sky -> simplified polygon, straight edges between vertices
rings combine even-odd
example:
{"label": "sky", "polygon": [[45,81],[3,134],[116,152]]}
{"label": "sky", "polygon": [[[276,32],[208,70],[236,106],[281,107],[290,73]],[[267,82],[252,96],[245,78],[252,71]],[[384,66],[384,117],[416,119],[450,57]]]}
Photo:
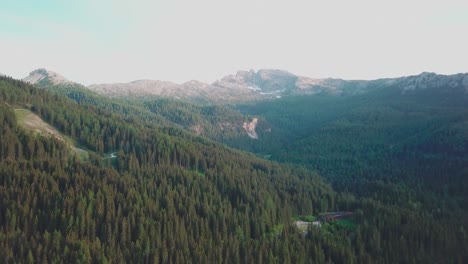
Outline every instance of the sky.
{"label": "sky", "polygon": [[84,84],[116,82],[126,82],[139,79],[153,79],[173,81],[180,83],[194,79],[210,83],[228,74],[234,74],[239,70],[270,68],[286,70],[298,75],[318,78],[331,77],[349,79],[371,79],[419,74],[424,71],[450,74],[468,71],[468,0],[452,0],[437,1],[405,0],[384,1],[374,0],[281,0],[113,0],[0,0],[0,72],[16,78],[23,78],[36,68],[44,68],[61,73],[68,79]]}

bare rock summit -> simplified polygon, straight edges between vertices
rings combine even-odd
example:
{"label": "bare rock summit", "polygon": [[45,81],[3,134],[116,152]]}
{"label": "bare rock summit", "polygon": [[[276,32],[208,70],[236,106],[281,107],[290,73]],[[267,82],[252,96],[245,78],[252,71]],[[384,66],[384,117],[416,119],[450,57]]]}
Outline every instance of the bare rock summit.
{"label": "bare rock summit", "polygon": [[31,84],[38,84],[43,83],[45,82],[53,85],[64,84],[68,84],[73,83],[61,75],[55,72],[47,70],[44,68],[40,68],[31,72],[27,77],[23,78],[23,81],[27,82]]}

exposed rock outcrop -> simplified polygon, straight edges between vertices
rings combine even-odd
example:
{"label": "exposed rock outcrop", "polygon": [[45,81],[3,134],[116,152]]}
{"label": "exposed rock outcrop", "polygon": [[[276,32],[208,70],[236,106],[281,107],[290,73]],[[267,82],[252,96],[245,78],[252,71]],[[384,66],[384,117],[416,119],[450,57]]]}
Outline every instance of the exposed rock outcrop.
{"label": "exposed rock outcrop", "polygon": [[414,76],[403,77],[395,79],[394,82],[401,88],[404,93],[412,91],[422,90],[437,89],[443,89],[447,91],[453,90],[468,91],[468,74],[461,74],[463,73],[452,75],[441,75],[434,73],[425,72],[421,74]]}
{"label": "exposed rock outcrop", "polygon": [[244,122],[243,127],[244,129],[247,133],[250,138],[254,139],[258,139],[258,135],[256,131],[256,129],[258,122],[258,118],[253,118],[251,122]]}
{"label": "exposed rock outcrop", "polygon": [[66,79],[66,78],[59,74],[55,72],[47,70],[43,68],[42,68],[32,71],[27,77],[23,78],[23,81],[33,84],[36,84],[42,81],[44,81],[49,82],[49,83],[54,85],[61,84],[67,84],[72,83],[72,82]]}

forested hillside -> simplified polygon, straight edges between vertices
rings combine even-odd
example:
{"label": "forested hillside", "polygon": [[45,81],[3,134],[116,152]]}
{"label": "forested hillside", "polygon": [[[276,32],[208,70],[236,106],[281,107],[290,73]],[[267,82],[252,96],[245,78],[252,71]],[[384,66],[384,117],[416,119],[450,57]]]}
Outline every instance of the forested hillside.
{"label": "forested hillside", "polygon": [[[271,133],[261,135],[259,141],[253,141],[249,150],[278,161],[305,166],[312,170],[316,170],[340,192],[350,192],[359,199],[369,199],[390,207],[406,208],[412,213],[419,212],[420,216],[414,219],[415,222],[452,222],[459,227],[452,231],[466,243],[466,230],[468,222],[468,156],[468,94],[462,89],[450,89],[443,87],[422,90],[402,91],[401,87],[395,86],[358,95],[333,97],[325,95],[318,95],[307,97],[292,97],[272,102],[264,102],[238,107],[246,113],[260,116],[266,119],[272,127]],[[409,219],[404,217],[401,221],[405,223]]]}
{"label": "forested hillside", "polygon": [[402,93],[398,86],[384,89],[379,89],[362,95],[335,97],[323,95],[297,98],[293,97],[278,101],[261,103],[242,107],[244,112],[264,117],[272,127],[272,132],[261,136],[258,142],[252,141],[251,151],[270,154],[273,159],[307,166],[319,170],[325,176],[344,188],[369,179],[378,180],[400,180],[417,185],[422,184],[434,190],[444,188],[451,194],[464,194],[467,189],[467,168],[468,160],[465,154],[468,153],[468,93],[459,90],[437,89]]}
{"label": "forested hillside", "polygon": [[[85,107],[92,107],[111,112],[130,122],[137,121],[141,122],[148,126],[159,129],[167,129],[169,128],[180,129],[179,133],[183,133],[187,132],[214,140],[218,142],[237,147],[241,145],[247,146],[251,144],[247,133],[243,128],[244,123],[250,121],[252,117],[243,114],[229,107],[213,105],[198,105],[179,100],[160,98],[142,98],[112,99],[99,95],[76,83],[54,84],[45,79],[34,86],[48,90],[52,93],[64,96]],[[264,120],[261,120],[261,124],[265,124]]]}
{"label": "forested hillside", "polygon": [[[58,94],[35,88],[23,82],[1,77],[0,82],[0,133],[0,259],[2,263],[26,262],[30,263],[87,262],[185,263],[190,262],[213,263],[376,263],[415,262],[464,263],[468,258],[467,218],[459,203],[448,203],[446,207],[435,208],[419,198],[413,198],[411,189],[386,189],[387,185],[376,183],[375,197],[357,195],[347,192],[336,192],[315,173],[296,166],[280,165],[196,136],[170,126],[163,128],[140,117],[114,113],[102,105],[79,104]],[[88,152],[90,158],[83,160],[73,153],[65,143],[20,127],[14,112],[14,108],[28,108]],[[321,228],[311,227],[306,236],[296,228],[293,221],[298,215],[315,215],[329,211],[352,211],[355,215],[348,226],[336,222],[324,223]],[[384,201],[402,196],[401,203]],[[115,158],[108,159],[108,153],[115,153]]]}

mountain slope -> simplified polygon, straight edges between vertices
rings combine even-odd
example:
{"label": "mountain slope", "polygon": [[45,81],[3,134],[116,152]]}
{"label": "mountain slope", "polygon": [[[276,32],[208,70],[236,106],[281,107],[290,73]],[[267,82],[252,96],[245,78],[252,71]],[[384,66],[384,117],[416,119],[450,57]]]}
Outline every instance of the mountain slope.
{"label": "mountain slope", "polygon": [[100,94],[113,97],[125,97],[129,96],[138,98],[152,96],[180,99],[193,102],[214,104],[225,103],[237,103],[281,98],[285,96],[318,94],[341,95],[348,95],[364,93],[378,88],[398,86],[405,87],[403,92],[411,91],[417,89],[426,89],[432,86],[461,87],[468,92],[468,79],[467,74],[460,74],[447,76],[430,73],[423,73],[419,75],[388,79],[382,79],[367,81],[361,80],[319,79],[297,76],[288,72],[279,70],[262,69],[258,71],[240,71],[233,75],[229,75],[211,84],[207,84],[195,81],[191,81],[183,84],[177,84],[168,82],[144,80],[123,84],[103,84],[87,86],[88,88]]}
{"label": "mountain slope", "polygon": [[241,107],[248,114],[263,117],[272,127],[272,132],[263,135],[247,149],[263,154],[267,154],[276,160],[309,166],[319,171],[335,183],[345,188],[350,188],[368,180],[387,179],[428,187],[437,192],[443,192],[443,188],[452,188],[452,195],[464,194],[468,189],[466,166],[468,161],[464,153],[468,152],[468,107],[468,94],[464,85],[465,75],[442,77],[431,74],[392,81],[395,85],[377,89],[363,94],[341,97],[326,96],[292,97],[272,102],[267,102]]}
{"label": "mountain slope", "polygon": [[71,150],[73,154],[77,154],[80,158],[87,159],[89,155],[87,151],[77,147],[74,141],[70,138],[63,135],[54,127],[50,125],[45,122],[38,116],[27,109],[14,109],[15,114],[17,119],[18,126],[19,126],[40,136],[47,137],[51,137],[60,141],[67,145],[67,147]]}
{"label": "mountain slope", "polygon": [[[90,107],[94,107],[112,112],[118,114],[126,120],[131,121],[137,119],[154,127],[181,128],[187,131],[224,143],[229,144],[233,141],[249,143],[249,137],[247,131],[243,128],[243,124],[250,121],[251,117],[242,115],[238,112],[226,107],[216,106],[201,106],[189,103],[182,100],[172,100],[161,98],[138,100],[114,98],[108,98],[89,90],[84,86],[77,83],[63,83],[55,84],[48,79],[48,75],[44,75],[42,81],[34,85],[53,93],[65,96],[84,106]],[[145,81],[137,81],[134,85],[144,85]],[[169,92],[177,94],[177,91],[163,88]],[[191,85],[198,83],[193,81],[183,85]]]}
{"label": "mountain slope", "polygon": [[[40,260],[44,262],[76,261],[83,262],[220,262],[224,260],[235,262],[273,263],[332,262],[339,263],[466,262],[468,239],[463,232],[468,226],[465,208],[467,198],[439,195],[435,196],[425,188],[411,188],[402,183],[374,181],[342,193],[336,193],[313,172],[299,167],[276,164],[170,127],[161,128],[139,117],[132,119],[130,113],[126,115],[72,101],[59,93],[53,94],[47,89],[39,89],[9,78],[0,78],[0,205],[0,258],[4,263]],[[12,108],[27,107],[61,132],[93,151],[87,161],[81,161],[69,155],[69,149],[60,141],[35,135],[19,127]],[[300,215],[312,218],[320,212],[335,211],[354,211],[354,218],[345,223],[332,221],[303,235],[292,222]],[[103,154],[114,152],[115,163],[103,159]]]}
{"label": "mountain slope", "polygon": [[[271,163],[203,139],[147,127],[139,121],[128,124],[117,115],[102,110],[85,108],[67,99],[8,78],[0,80],[2,101],[0,105],[1,137],[0,146],[0,241],[3,249],[0,253],[0,258],[8,263],[14,260],[40,259],[44,261],[64,260],[95,261],[126,261],[139,262],[148,259],[160,261],[197,259],[203,262],[239,255],[240,250],[249,249],[249,253],[241,256],[255,259],[260,255],[267,259],[269,252],[258,246],[273,243],[269,234],[275,225],[284,225],[292,229],[291,215],[309,213],[334,207],[333,191],[314,174]],[[62,141],[30,133],[19,127],[11,106],[29,106],[30,109],[65,134],[100,155],[91,155],[88,161],[84,162],[67,155],[68,150]],[[117,162],[111,167],[101,156],[110,151],[116,152]],[[283,260],[291,256],[275,256]],[[288,183],[295,188],[287,190]],[[169,247],[176,243],[181,247]],[[293,234],[290,239],[298,239]]]}
{"label": "mountain slope", "polygon": [[[160,100],[144,101],[145,108],[156,114],[163,116],[166,119],[176,124],[193,133],[230,145],[234,142],[237,144],[251,144],[252,133],[256,133],[257,126],[249,131],[246,126],[252,119],[259,120],[257,118],[244,115],[227,107],[217,106],[200,106],[191,104],[186,102],[176,101],[168,99],[158,99]],[[261,125],[257,128],[265,130],[264,126],[268,126],[263,119],[260,119]]]}
{"label": "mountain slope", "polygon": [[298,77],[285,71],[264,69],[257,72],[240,71],[235,75],[229,75],[217,81],[212,84],[208,84],[196,81],[191,81],[181,84],[176,84],[168,82],[146,80],[136,81],[125,84],[99,84],[87,86],[89,89],[106,96],[119,97],[130,96],[137,97],[154,96],[187,100],[200,103],[233,103],[247,101],[276,98],[297,90],[305,90],[309,89],[311,85],[319,85],[323,83],[323,80],[314,80],[302,77]]}
{"label": "mountain slope", "polygon": [[[244,102],[275,99],[285,96],[326,94],[330,95],[343,96],[366,93],[378,89],[396,87],[400,87],[402,93],[412,92],[416,90],[423,90],[438,87],[443,87],[447,90],[453,89],[468,92],[468,74],[442,75],[426,72],[419,75],[367,81],[363,80],[321,79],[314,79],[295,75],[281,70],[262,69],[258,71],[240,71],[233,75],[228,75],[212,84],[208,84],[194,80],[181,84],[164,81],[148,80],[140,80],[127,83],[93,84],[86,88],[99,94],[116,98],[171,98],[194,103],[211,104],[221,104],[225,103],[236,104]],[[62,86],[74,86],[79,85],[66,79],[59,74],[45,69],[37,69],[22,80],[41,87]]]}

